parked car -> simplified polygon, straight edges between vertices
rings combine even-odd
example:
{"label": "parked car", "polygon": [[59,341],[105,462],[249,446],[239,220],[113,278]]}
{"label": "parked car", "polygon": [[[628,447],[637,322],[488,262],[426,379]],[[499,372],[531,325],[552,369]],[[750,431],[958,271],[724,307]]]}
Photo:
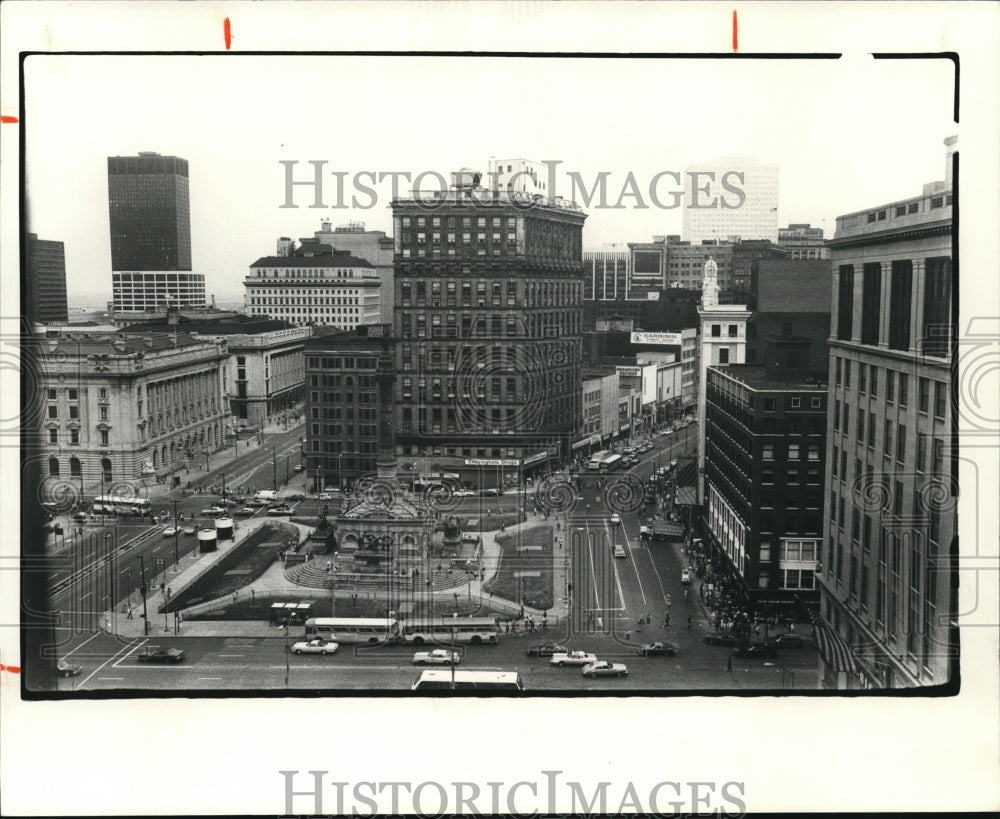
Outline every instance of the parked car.
{"label": "parked car", "polygon": [[681,573],[681,583],[685,585],[690,585],[692,581],[691,573],[689,568],[685,567]]}
{"label": "parked car", "polygon": [[293,471],[298,472],[296,473],[302,472],[304,468],[302,464],[297,464],[293,467]]}
{"label": "parked car", "polygon": [[187,536],[191,536],[195,535],[197,531],[196,527],[192,526],[186,526],[181,529],[181,534]]}
{"label": "parked car", "polygon": [[338,643],[334,642],[329,642],[323,639],[318,638],[308,641],[297,642],[291,646],[290,651],[295,654],[299,655],[304,654],[318,654],[327,655],[335,653],[339,647]]}
{"label": "parked car", "polygon": [[583,676],[594,678],[601,676],[612,676],[621,678],[628,675],[628,670],[626,665],[618,663],[614,663],[606,661],[595,661],[586,665],[582,671]]}
{"label": "parked car", "polygon": [[485,497],[497,497],[501,495],[501,491],[496,488],[489,488],[482,490],[481,494]]}
{"label": "parked car", "polygon": [[536,657],[542,657],[551,656],[557,653],[564,653],[568,652],[568,648],[559,644],[549,643],[531,647],[526,651],[527,656]]}
{"label": "parked car", "polygon": [[303,494],[291,494],[286,496],[285,500],[289,501],[300,502],[306,500],[306,496]]}
{"label": "parked car", "polygon": [[70,677],[79,675],[81,672],[81,666],[69,663],[65,660],[60,660],[57,664],[57,671],[61,677]]}
{"label": "parked car", "polygon": [[778,649],[801,649],[809,646],[809,641],[799,635],[790,633],[777,634],[763,642]]}
{"label": "parked car", "polygon": [[754,643],[744,644],[739,646],[734,649],[734,656],[741,658],[760,659],[774,659],[779,656],[777,649],[760,642],[752,642]]}
{"label": "parked car", "polygon": [[454,497],[475,497],[475,492],[471,490],[467,489],[457,489],[452,493]]}
{"label": "parked car", "polygon": [[619,544],[615,544],[612,551],[614,558],[626,558],[627,554],[623,546]]}
{"label": "parked car", "polygon": [[327,493],[320,493],[318,496],[318,500],[323,501],[328,501],[332,500],[332,496]]}
{"label": "parked car", "polygon": [[294,511],[292,507],[284,504],[267,509],[267,515],[276,516],[290,516]]}
{"label": "parked car", "polygon": [[137,655],[137,661],[147,663],[177,663],[183,661],[185,655],[183,650],[172,648],[145,647],[140,650]]}
{"label": "parked car", "polygon": [[460,656],[458,652],[442,649],[434,649],[436,650],[418,652],[414,654],[412,661],[413,665],[456,665],[460,663]]}
{"label": "parked car", "polygon": [[652,656],[675,656],[677,652],[676,647],[668,642],[658,642],[660,641],[649,644],[643,644],[637,651],[639,655],[647,657]]}
{"label": "parked car", "polygon": [[233,514],[237,516],[246,517],[254,515],[258,509],[248,505],[235,510],[234,510]]}
{"label": "parked car", "polygon": [[735,635],[729,632],[723,632],[715,634],[709,634],[704,637],[704,642],[709,645],[728,646],[728,647],[739,646],[746,642],[744,638]]}
{"label": "parked car", "polygon": [[179,528],[172,526],[168,526],[163,530],[162,535],[165,537],[173,537],[179,534]]}
{"label": "parked car", "polygon": [[571,651],[554,653],[550,660],[550,664],[560,667],[568,665],[572,665],[583,666],[597,661],[596,655],[582,651]]}
{"label": "parked car", "polygon": [[621,525],[621,519],[620,514],[616,512],[611,514],[610,519],[610,523],[614,525]]}
{"label": "parked car", "polygon": [[225,508],[218,506],[212,506],[212,507],[201,510],[200,515],[210,517],[225,515],[227,510]]}

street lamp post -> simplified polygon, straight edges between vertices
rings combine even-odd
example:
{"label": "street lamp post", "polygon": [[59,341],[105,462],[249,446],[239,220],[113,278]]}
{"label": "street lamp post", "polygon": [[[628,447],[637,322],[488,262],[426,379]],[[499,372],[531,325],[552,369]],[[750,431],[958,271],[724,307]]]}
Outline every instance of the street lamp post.
{"label": "street lamp post", "polygon": [[147,597],[148,591],[146,581],[144,562],[144,556],[139,554],[139,558],[141,567],[141,585],[140,589],[142,597],[143,603],[144,634],[148,636],[149,630],[147,603]]}
{"label": "street lamp post", "polygon": [[272,462],[273,484],[272,488],[276,493],[277,489],[277,483],[276,460],[276,447],[272,445]]}
{"label": "street lamp post", "polygon": [[285,643],[284,647],[285,651],[285,685],[287,688],[289,684],[290,668],[290,653],[289,638],[288,638],[291,615],[290,612],[286,617],[285,623],[278,627],[284,629],[284,635]]}
{"label": "street lamp post", "polygon": [[179,530],[178,501],[173,499],[174,513],[174,541],[175,561],[175,565],[179,565],[179,546],[178,548]]}

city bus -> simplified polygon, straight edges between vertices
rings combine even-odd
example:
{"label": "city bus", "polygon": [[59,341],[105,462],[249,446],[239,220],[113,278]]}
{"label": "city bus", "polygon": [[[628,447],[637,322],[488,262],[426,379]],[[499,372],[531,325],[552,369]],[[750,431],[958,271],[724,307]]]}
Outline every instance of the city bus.
{"label": "city bus", "polygon": [[403,641],[419,645],[426,643],[446,644],[455,643],[466,643],[474,645],[497,643],[500,630],[494,618],[448,617],[422,618],[404,621],[400,627],[400,634]]}
{"label": "city bus", "polygon": [[374,644],[395,642],[398,636],[399,625],[397,620],[389,618],[333,618],[308,618],[305,623],[305,640],[309,640],[318,638],[341,643],[361,643]]}
{"label": "city bus", "polygon": [[456,473],[423,473],[414,479],[413,484],[413,490],[417,492],[429,490],[439,487],[451,489],[461,488],[461,476]]}
{"label": "city bus", "polygon": [[481,693],[491,694],[496,693],[518,694],[524,691],[524,684],[518,672],[433,669],[422,671],[410,690],[439,694],[445,692],[454,692],[466,695]]}
{"label": "city bus", "polygon": [[599,467],[602,472],[609,472],[617,470],[623,466],[623,457],[619,454],[610,454],[601,461]]}
{"label": "city bus", "polygon": [[596,471],[600,469],[602,461],[612,454],[609,450],[603,450],[593,453],[590,457],[588,465],[588,470]]}
{"label": "city bus", "polygon": [[95,496],[92,507],[92,512],[96,514],[106,514],[140,516],[148,516],[152,515],[150,499],[146,498],[131,498],[109,495]]}

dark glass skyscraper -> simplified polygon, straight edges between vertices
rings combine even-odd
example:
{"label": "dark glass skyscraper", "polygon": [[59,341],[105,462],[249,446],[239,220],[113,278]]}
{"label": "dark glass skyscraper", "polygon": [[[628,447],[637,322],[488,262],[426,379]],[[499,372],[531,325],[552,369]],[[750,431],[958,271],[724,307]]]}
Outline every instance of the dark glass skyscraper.
{"label": "dark glass skyscraper", "polygon": [[112,271],[188,271],[192,270],[188,165],[187,159],[144,152],[134,157],[108,157],[108,178]]}

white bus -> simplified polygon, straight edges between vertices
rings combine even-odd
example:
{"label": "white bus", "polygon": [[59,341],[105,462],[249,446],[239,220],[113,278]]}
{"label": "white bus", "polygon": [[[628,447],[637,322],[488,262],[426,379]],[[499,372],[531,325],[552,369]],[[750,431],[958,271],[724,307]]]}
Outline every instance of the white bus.
{"label": "white bus", "polygon": [[109,495],[95,496],[92,507],[92,511],[97,514],[107,514],[141,516],[148,516],[152,515],[150,499],[146,498],[131,498]]}
{"label": "white bus", "polygon": [[398,636],[398,621],[390,618],[308,618],[305,623],[305,640],[318,638],[343,643],[359,643],[374,644],[395,642]]}
{"label": "white bus", "polygon": [[602,460],[599,467],[602,472],[609,472],[617,470],[623,466],[623,457],[618,454],[610,454]]}
{"label": "white bus", "polygon": [[518,672],[433,669],[423,671],[411,687],[415,691],[438,693],[454,691],[465,695],[480,693],[499,693],[518,694],[524,691],[524,685]]}
{"label": "white bus", "polygon": [[442,617],[438,618],[406,620],[400,625],[400,634],[404,642],[420,645],[427,643],[441,644],[464,643],[475,645],[486,644],[497,644],[499,629],[494,618],[462,618]]}
{"label": "white bus", "polygon": [[591,454],[588,466],[588,470],[596,471],[600,469],[602,462],[612,454],[610,450],[603,450]]}

